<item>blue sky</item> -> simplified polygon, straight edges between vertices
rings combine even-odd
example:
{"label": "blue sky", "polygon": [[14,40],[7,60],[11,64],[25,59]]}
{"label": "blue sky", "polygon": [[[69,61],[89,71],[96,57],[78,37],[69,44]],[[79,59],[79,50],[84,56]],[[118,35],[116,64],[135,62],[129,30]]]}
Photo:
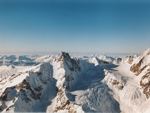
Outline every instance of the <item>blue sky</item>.
{"label": "blue sky", "polygon": [[69,0],[18,0],[1,0],[0,3],[0,52],[57,52],[61,51],[80,52],[118,53],[127,52],[125,53],[142,51],[150,46],[150,2],[146,1],[124,0],[113,0],[115,1],[108,0],[104,1],[100,0],[75,0],[77,1]]}

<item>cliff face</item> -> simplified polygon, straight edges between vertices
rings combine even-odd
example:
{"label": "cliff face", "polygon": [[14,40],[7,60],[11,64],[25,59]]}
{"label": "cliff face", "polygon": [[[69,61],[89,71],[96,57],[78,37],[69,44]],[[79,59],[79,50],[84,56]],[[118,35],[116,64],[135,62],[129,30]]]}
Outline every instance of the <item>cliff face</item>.
{"label": "cliff face", "polygon": [[62,52],[62,54],[58,59],[59,62],[62,66],[62,68],[64,71],[63,75],[62,75],[64,78],[65,79],[63,85],[66,89],[67,90],[71,90],[73,88],[77,81],[79,76],[80,70],[79,61],[75,59],[72,59],[69,55],[68,53]]}
{"label": "cliff face", "polygon": [[142,86],[143,90],[143,92],[146,96],[148,99],[150,96],[150,66],[146,66],[146,67],[140,75],[141,76],[140,85]]}
{"label": "cliff face", "polygon": [[47,108],[47,112],[57,112],[62,111],[71,113],[75,113],[76,109],[75,107],[77,106],[70,102],[70,97],[69,91],[71,91],[73,89],[77,82],[80,75],[79,76],[80,70],[79,61],[70,57],[68,53],[62,52],[62,54],[53,61],[54,77],[57,81],[56,85],[58,90],[57,89],[57,94],[53,101],[53,103]]}
{"label": "cliff face", "polygon": [[150,49],[147,49],[146,51],[142,53],[139,57],[134,60],[132,65],[130,69],[134,74],[135,72],[135,75],[139,76],[140,80],[140,84],[143,89],[143,92],[146,96],[148,99],[150,96]]}
{"label": "cliff face", "polygon": [[130,69],[131,71],[137,75],[139,75],[146,67],[150,65],[150,49],[147,49],[147,50],[134,60]]}
{"label": "cliff face", "polygon": [[55,97],[56,93],[56,85],[55,87],[56,82],[54,78],[52,76],[53,74],[52,67],[49,63],[45,63],[37,66],[31,70],[28,71],[19,75],[12,76],[8,79],[10,80],[6,80],[7,88],[5,84],[4,85],[2,88],[3,91],[0,97],[1,106],[0,107],[1,112],[9,112],[7,111],[16,112],[22,112],[41,111],[45,111],[47,106],[51,100],[52,99]]}

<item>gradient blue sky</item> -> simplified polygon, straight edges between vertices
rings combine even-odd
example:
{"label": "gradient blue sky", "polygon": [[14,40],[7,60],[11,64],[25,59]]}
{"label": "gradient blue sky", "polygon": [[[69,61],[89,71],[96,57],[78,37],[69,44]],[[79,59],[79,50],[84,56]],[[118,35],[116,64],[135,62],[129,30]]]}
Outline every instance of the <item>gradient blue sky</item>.
{"label": "gradient blue sky", "polygon": [[137,52],[145,49],[150,47],[150,2],[142,0],[106,0],[75,0],[77,1],[69,0],[7,0],[1,0],[0,3],[0,53],[7,52],[57,52],[61,51],[80,52],[97,52],[108,53]]}

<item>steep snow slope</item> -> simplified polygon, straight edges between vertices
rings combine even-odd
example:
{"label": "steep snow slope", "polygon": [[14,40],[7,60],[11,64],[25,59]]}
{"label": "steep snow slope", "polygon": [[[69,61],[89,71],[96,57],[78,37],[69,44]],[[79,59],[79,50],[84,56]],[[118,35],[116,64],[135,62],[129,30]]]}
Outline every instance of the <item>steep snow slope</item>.
{"label": "steep snow slope", "polygon": [[22,74],[9,77],[8,80],[5,80],[5,85],[4,83],[1,87],[1,91],[2,93],[0,99],[1,104],[0,109],[3,112],[9,111],[12,112],[29,112],[42,111],[46,111],[46,108],[48,104],[49,104],[51,100],[56,94],[56,90],[55,81],[51,74],[53,74],[52,67],[49,63],[46,63],[39,65],[32,69],[28,72],[22,73]]}
{"label": "steep snow slope", "polygon": [[113,70],[105,70],[105,75],[106,75],[103,81],[107,84],[110,89],[112,89],[112,90],[114,94],[114,98],[119,102],[121,111],[124,113],[141,113],[141,105],[145,103],[147,101],[146,97],[143,93],[137,80],[137,79],[131,71],[130,73],[130,65],[128,64],[123,64]]}
{"label": "steep snow slope", "polygon": [[102,75],[101,77],[102,72],[101,68],[103,68],[97,65],[99,65],[104,62],[98,62],[100,63],[96,65],[92,64],[96,62],[94,62],[91,64],[88,60],[84,60],[80,59],[79,60],[71,58],[68,53],[62,53],[62,55],[54,61],[53,65],[54,67],[54,77],[57,81],[57,84],[58,92],[55,98],[50,106],[48,107],[47,112],[66,112],[70,113],[91,112],[99,112],[104,113],[108,111],[108,112],[113,113],[119,112],[119,105],[115,99],[113,97],[110,92],[108,87],[105,84],[101,83]]}
{"label": "steep snow slope", "polygon": [[14,74],[17,73],[18,70],[13,66],[0,66],[0,79],[2,79]]}
{"label": "steep snow slope", "polygon": [[145,51],[138,57],[134,60],[132,65],[130,69],[134,74],[135,72],[135,75],[138,75],[138,78],[141,86],[143,90],[143,92],[146,96],[148,99],[150,96],[150,49],[148,49]]}
{"label": "steep snow slope", "polygon": [[71,59],[68,53],[66,53],[62,52],[62,55],[55,59],[53,63],[54,75],[54,77],[57,81],[56,85],[58,90],[57,94],[51,105],[47,108],[47,112],[75,112],[76,107],[77,106],[70,102],[69,97],[69,91],[73,89],[75,85],[78,80],[79,76],[78,74],[80,70],[80,68],[77,60],[73,59]]}
{"label": "steep snow slope", "polygon": [[137,57],[131,56],[124,59],[120,58],[115,58],[103,56],[97,56],[78,58],[72,57],[67,53],[64,52],[60,55],[42,56],[35,59],[36,63],[31,66],[1,66],[0,69],[1,78],[0,83],[0,112],[36,112],[59,113],[98,113],[96,112],[103,113],[149,113],[150,111],[149,107],[150,103],[149,96],[149,81],[150,83],[149,74],[150,67],[149,64],[149,50]]}
{"label": "steep snow slope", "polygon": [[76,104],[80,105],[85,113],[89,113],[90,112],[95,113],[99,112],[100,113],[107,113],[105,112],[112,113],[119,113],[120,111],[119,105],[118,103],[113,97],[111,90],[109,90],[109,88],[104,84],[99,81],[98,81],[94,83],[86,90],[72,92],[72,94],[76,95],[76,99],[75,100]]}
{"label": "steep snow slope", "polygon": [[[105,76],[104,80],[103,80],[114,93],[114,98],[119,102],[121,111],[124,113],[148,113],[150,109],[149,108],[150,102],[149,98],[150,94],[150,81],[149,77],[150,77],[149,71],[150,73],[150,68],[149,64],[150,59],[149,54],[150,56],[150,51],[149,49],[147,50],[139,56],[137,57],[128,57],[131,58],[126,61],[125,61],[118,66],[119,67],[112,69],[114,70],[105,70]],[[127,62],[130,61],[131,61],[132,59],[132,62]]]}

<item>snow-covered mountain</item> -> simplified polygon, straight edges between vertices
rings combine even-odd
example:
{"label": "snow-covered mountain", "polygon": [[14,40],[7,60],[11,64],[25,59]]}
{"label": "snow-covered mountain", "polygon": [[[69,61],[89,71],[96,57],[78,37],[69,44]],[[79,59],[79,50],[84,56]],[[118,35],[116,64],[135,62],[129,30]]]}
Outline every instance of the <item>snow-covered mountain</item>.
{"label": "snow-covered mountain", "polygon": [[[12,56],[9,58],[5,56],[0,56],[3,63],[9,59],[9,65],[0,66],[0,111],[4,113],[7,112],[36,112],[59,113],[100,113],[150,113],[150,98],[149,100],[150,92],[150,49],[145,51],[145,52],[138,56],[130,56],[123,58],[114,58],[110,56],[104,56],[100,55],[88,57],[72,57],[67,53],[63,52],[59,55],[51,55],[36,57],[20,57]],[[16,61],[21,62],[21,61],[34,63],[29,65],[17,64],[13,63]]]}
{"label": "snow-covered mountain", "polygon": [[11,65],[15,65],[19,66],[17,65],[22,66],[20,65],[25,66],[27,66],[28,64],[28,66],[36,64],[35,60],[34,62],[35,59],[29,56],[24,55],[22,56],[11,55],[7,56],[9,55],[3,55],[5,56],[0,56],[0,65],[8,65],[6,66]]}

